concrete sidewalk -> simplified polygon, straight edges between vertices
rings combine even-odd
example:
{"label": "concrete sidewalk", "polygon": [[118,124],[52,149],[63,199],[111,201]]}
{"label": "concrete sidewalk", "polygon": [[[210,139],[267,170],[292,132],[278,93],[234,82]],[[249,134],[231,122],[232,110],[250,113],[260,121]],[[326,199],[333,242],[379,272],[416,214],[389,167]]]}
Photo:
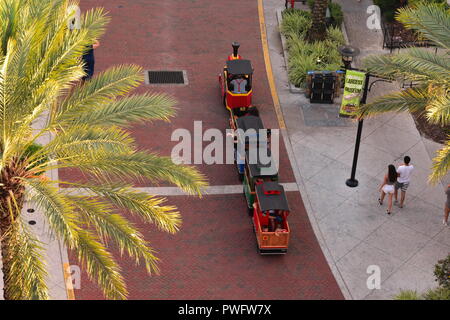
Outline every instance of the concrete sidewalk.
{"label": "concrete sidewalk", "polygon": [[[441,145],[420,136],[409,113],[395,114],[385,114],[365,121],[363,131],[356,177],[359,181],[359,187],[351,189],[344,182],[350,177],[357,126],[356,122],[337,118],[339,104],[329,105],[310,104],[303,94],[292,94],[289,90],[286,70],[276,14],[276,10],[284,8],[284,2],[277,0],[265,0],[266,24],[272,64],[276,78],[277,88],[287,128],[299,174],[297,181],[317,237],[346,298],[351,299],[390,299],[402,289],[410,289],[422,292],[436,286],[433,274],[434,264],[450,252],[450,229],[442,225],[443,207],[445,199],[444,188],[450,181],[445,181],[435,186],[428,186],[427,179],[434,154]],[[382,30],[370,30],[366,27],[367,7],[373,4],[371,0],[339,0],[345,13],[345,25],[350,43],[361,49],[361,57],[375,53],[386,53],[382,48]],[[386,203],[381,208],[377,201],[379,197],[378,189],[389,164],[400,165],[404,155],[410,155],[415,168],[403,210],[394,206],[391,216],[386,215]],[[379,266],[381,271],[381,289],[368,289],[366,284],[369,276],[366,269],[372,265]],[[396,85],[380,82],[375,84],[369,95],[369,99],[399,88]]]}

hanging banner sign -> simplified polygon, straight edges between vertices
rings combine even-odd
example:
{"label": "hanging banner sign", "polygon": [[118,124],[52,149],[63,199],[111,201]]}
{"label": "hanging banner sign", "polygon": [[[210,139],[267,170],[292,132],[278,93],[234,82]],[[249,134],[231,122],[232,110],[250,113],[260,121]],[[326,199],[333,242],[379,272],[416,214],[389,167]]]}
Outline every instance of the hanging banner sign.
{"label": "hanging banner sign", "polygon": [[361,100],[364,87],[366,74],[363,72],[351,70],[346,70],[345,83],[343,97],[339,115],[341,117],[355,117],[357,109],[360,105],[360,100]]}

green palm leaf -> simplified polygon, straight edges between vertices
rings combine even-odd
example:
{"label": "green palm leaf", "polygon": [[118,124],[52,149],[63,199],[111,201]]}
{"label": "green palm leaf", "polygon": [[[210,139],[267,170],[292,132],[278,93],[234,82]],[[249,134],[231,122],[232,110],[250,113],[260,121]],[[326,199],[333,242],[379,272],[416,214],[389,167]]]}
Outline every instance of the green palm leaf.
{"label": "green palm leaf", "polygon": [[120,268],[117,264],[113,257],[107,250],[105,246],[101,244],[100,238],[98,237],[92,232],[86,229],[80,231],[74,250],[81,264],[86,270],[90,279],[95,280],[103,291],[106,298],[109,299],[125,299],[128,294],[124,280],[120,272]]}
{"label": "green palm leaf", "polygon": [[437,96],[434,100],[429,103],[427,107],[426,117],[428,121],[433,124],[437,124],[444,127],[450,123],[450,93],[445,95]]}
{"label": "green palm leaf", "polygon": [[82,112],[89,111],[96,106],[114,101],[117,96],[126,94],[132,89],[138,86],[143,80],[143,74],[141,68],[137,66],[122,65],[111,68],[101,73],[82,86],[77,86],[73,91],[58,107],[58,111],[53,123],[57,123],[62,126],[67,122],[71,123]]}
{"label": "green palm leaf", "polygon": [[206,186],[205,177],[193,168],[186,166],[180,166],[173,163],[171,158],[167,157],[163,157],[143,151],[138,151],[128,154],[105,153],[93,155],[92,157],[75,157],[61,161],[57,168],[78,168],[87,173],[92,174],[101,180],[103,176],[112,179],[127,179],[132,178],[141,180],[145,178],[156,181],[164,180],[171,182],[190,194],[201,194],[201,188]]}
{"label": "green palm leaf", "polygon": [[11,225],[9,233],[5,236],[9,237],[9,241],[13,244],[8,252],[11,258],[9,274],[6,281],[10,284],[5,291],[5,295],[14,300],[47,300],[49,297],[47,292],[48,290],[45,280],[47,276],[46,266],[42,254],[43,247],[34,237],[21,221],[17,221]]}
{"label": "green palm leaf", "polygon": [[178,231],[181,224],[181,217],[176,207],[164,205],[166,199],[153,196],[147,193],[134,190],[130,186],[118,185],[109,185],[106,181],[100,185],[92,185],[88,184],[63,182],[62,183],[68,186],[80,188],[80,190],[85,191],[92,197],[100,197],[104,200],[108,201],[117,208],[123,209],[140,218],[145,222],[155,224],[160,229],[170,233],[174,233]]}
{"label": "green palm leaf", "polygon": [[428,51],[420,49],[410,49],[408,53],[393,55],[376,56],[376,55],[367,57],[364,61],[364,65],[367,70],[381,76],[402,80],[419,81],[440,81],[447,76],[450,71],[450,59],[442,55],[436,55]]}
{"label": "green palm leaf", "polygon": [[23,182],[28,188],[29,198],[39,208],[40,208],[46,217],[52,230],[65,242],[68,247],[73,248],[74,244],[77,239],[79,230],[78,226],[78,222],[76,221],[75,208],[71,202],[67,201],[66,197],[60,192],[56,186],[48,182],[37,179],[27,179]]}
{"label": "green palm leaf", "polygon": [[119,214],[111,213],[112,208],[101,201],[83,196],[68,196],[74,203],[80,213],[81,217],[85,219],[87,225],[93,226],[104,243],[111,238],[119,248],[121,256],[125,250],[131,258],[135,259],[137,265],[143,260],[149,274],[154,273],[158,273],[159,269],[156,263],[158,259],[154,254],[154,250],[150,248],[140,232],[126,219]]}
{"label": "green palm leaf", "polygon": [[408,28],[417,30],[428,39],[445,48],[450,49],[450,21],[448,11],[441,6],[434,4],[420,4],[413,8],[406,7],[398,10],[397,19],[401,22]]}
{"label": "green palm leaf", "polygon": [[441,178],[445,176],[450,168],[450,140],[447,140],[443,148],[437,151],[437,155],[436,156],[433,160],[432,171],[431,175],[429,177],[429,181],[433,183],[437,183]]}
{"label": "green palm leaf", "polygon": [[75,124],[111,126],[109,125],[124,126],[130,126],[131,123],[135,123],[152,120],[163,120],[168,121],[170,117],[174,115],[174,109],[172,108],[175,104],[175,100],[164,94],[155,94],[149,95],[145,94],[128,97],[103,105],[97,107],[93,106],[91,110],[86,110],[80,114],[76,120]]}
{"label": "green palm leaf", "polygon": [[74,155],[80,155],[93,154],[92,156],[101,153],[123,153],[127,154],[134,151],[135,143],[129,132],[120,129],[115,127],[108,127],[108,128],[83,125],[74,125],[56,136],[49,144],[45,145],[40,154],[35,154],[34,157],[46,157],[50,156],[63,157]]}
{"label": "green palm leaf", "polygon": [[364,117],[373,116],[381,113],[390,112],[401,112],[405,111],[418,112],[423,112],[428,104],[430,100],[426,91],[426,90],[418,88],[411,88],[402,91],[396,92],[377,98],[372,102],[361,107],[359,115]]}

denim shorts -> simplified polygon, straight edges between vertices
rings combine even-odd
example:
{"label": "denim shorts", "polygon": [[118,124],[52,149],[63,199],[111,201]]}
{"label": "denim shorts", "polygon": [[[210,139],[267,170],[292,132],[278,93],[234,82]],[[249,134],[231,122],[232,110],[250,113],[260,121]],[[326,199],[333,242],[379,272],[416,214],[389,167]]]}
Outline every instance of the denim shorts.
{"label": "denim shorts", "polygon": [[409,182],[399,183],[401,182],[396,182],[395,185],[395,190],[401,189],[401,191],[406,192],[406,190],[407,190],[409,186]]}

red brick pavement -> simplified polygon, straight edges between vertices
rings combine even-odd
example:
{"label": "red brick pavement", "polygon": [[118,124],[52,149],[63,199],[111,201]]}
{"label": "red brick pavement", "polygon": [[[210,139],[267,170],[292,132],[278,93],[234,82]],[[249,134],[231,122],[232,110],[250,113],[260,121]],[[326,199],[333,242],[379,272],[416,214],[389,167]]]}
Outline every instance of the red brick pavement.
{"label": "red brick pavement", "polygon": [[[200,201],[190,199],[186,197],[170,197],[168,201],[178,206],[183,214],[183,228],[175,236],[159,232],[152,227],[143,227],[144,234],[158,252],[160,259],[161,275],[148,277],[144,268],[135,266],[133,260],[121,258],[120,262],[125,274],[131,299],[338,299],[342,297],[333,277],[322,255],[309,223],[307,216],[303,212],[303,206],[298,192],[288,192],[288,199],[293,213],[289,218],[292,234],[289,252],[283,256],[261,256],[257,253],[255,236],[252,229],[251,219],[247,215],[242,194],[209,196]],[[96,285],[86,281],[86,275],[82,275],[81,290],[75,290],[76,299],[101,299],[102,295]]]}
{"label": "red brick pavement", "polygon": [[[176,142],[170,142],[171,132],[178,128],[192,129],[194,120],[203,120],[203,129],[216,128],[224,131],[228,126],[227,113],[221,104],[217,77],[231,48],[230,43],[237,40],[241,43],[240,54],[252,61],[255,70],[254,79],[254,104],[258,106],[266,127],[278,128],[277,120],[273,108],[263,59],[257,11],[257,1],[230,0],[226,1],[194,0],[161,1],[151,0],[82,0],[82,10],[95,6],[102,6],[110,13],[112,21],[96,52],[96,72],[101,71],[112,65],[131,62],[147,69],[187,69],[189,85],[185,87],[159,87],[141,86],[136,92],[163,91],[176,97],[179,102],[178,116],[169,124],[160,122],[136,126],[132,130],[140,148],[146,148],[167,156]],[[207,196],[201,199],[190,197],[170,197],[169,202],[178,206],[183,216],[183,228],[178,234],[171,236],[155,230],[150,226],[140,226],[147,238],[160,253],[162,276],[148,277],[142,267],[136,267],[128,258],[120,260],[129,289],[131,299],[343,299],[342,295],[322,253],[312,230],[299,193],[292,192],[287,195],[293,212],[289,221],[293,229],[289,254],[281,257],[260,257],[256,251],[256,240],[252,231],[251,220],[246,216],[245,202],[242,195]],[[239,184],[234,165],[198,165],[199,169],[206,174],[211,185]],[[102,299],[101,292],[83,276],[82,289],[75,292],[77,299]],[[283,145],[280,154],[280,173],[282,182],[294,182],[294,177]],[[64,179],[78,179],[78,175],[74,172],[62,171],[59,176]]]}

